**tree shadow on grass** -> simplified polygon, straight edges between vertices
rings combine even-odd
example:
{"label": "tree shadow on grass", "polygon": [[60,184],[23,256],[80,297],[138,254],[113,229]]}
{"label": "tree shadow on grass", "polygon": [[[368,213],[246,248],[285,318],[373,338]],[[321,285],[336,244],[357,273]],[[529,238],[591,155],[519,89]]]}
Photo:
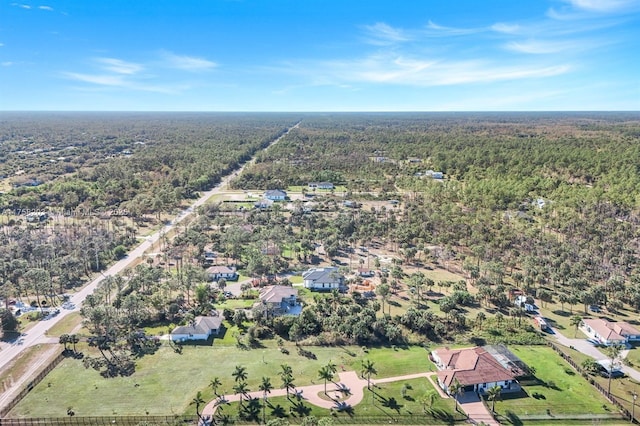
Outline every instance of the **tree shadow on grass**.
{"label": "tree shadow on grass", "polygon": [[524,424],[523,423],[516,414],[508,410],[506,412],[504,417],[506,421],[515,426],[521,426]]}
{"label": "tree shadow on grass", "polygon": [[291,412],[296,414],[299,417],[305,417],[310,415],[311,411],[312,411],[310,407],[304,404],[305,403],[301,401],[293,403],[292,401],[292,406],[290,410]]}
{"label": "tree shadow on grass", "polygon": [[450,425],[454,425],[455,421],[455,420],[452,414],[444,410],[440,409],[431,409],[429,412],[433,418],[438,420],[443,424]]}
{"label": "tree shadow on grass", "polygon": [[399,415],[400,411],[400,409],[404,406],[401,404],[399,404],[397,400],[393,397],[389,397],[388,399],[380,398],[383,400],[382,403],[383,406],[391,409],[396,411]]}
{"label": "tree shadow on grass", "polygon": [[271,411],[271,415],[275,417],[282,418],[283,418],[287,417],[286,410],[279,404],[275,406],[274,405]]}

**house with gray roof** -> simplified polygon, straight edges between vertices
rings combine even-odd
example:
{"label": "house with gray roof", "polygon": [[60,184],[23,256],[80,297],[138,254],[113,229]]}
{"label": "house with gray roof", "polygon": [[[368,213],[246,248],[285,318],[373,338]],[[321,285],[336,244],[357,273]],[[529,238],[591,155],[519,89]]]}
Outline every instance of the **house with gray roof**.
{"label": "house with gray roof", "polygon": [[342,291],[347,290],[344,281],[344,277],[338,272],[338,268],[334,267],[325,267],[323,268],[313,268],[308,270],[303,273],[303,286],[313,291],[330,291],[335,289]]}
{"label": "house with gray roof", "polygon": [[221,314],[216,316],[198,316],[189,324],[177,327],[170,333],[170,339],[175,342],[181,342],[191,340],[206,340],[211,336],[218,335],[220,332],[222,324],[222,318]]}
{"label": "house with gray roof", "polygon": [[302,306],[298,299],[298,290],[290,286],[276,285],[263,287],[259,294],[260,304],[267,309],[270,315],[299,315],[302,309]]}
{"label": "house with gray roof", "polygon": [[265,198],[272,201],[282,201],[286,199],[287,195],[285,191],[277,189],[273,190],[267,190],[264,195]]}

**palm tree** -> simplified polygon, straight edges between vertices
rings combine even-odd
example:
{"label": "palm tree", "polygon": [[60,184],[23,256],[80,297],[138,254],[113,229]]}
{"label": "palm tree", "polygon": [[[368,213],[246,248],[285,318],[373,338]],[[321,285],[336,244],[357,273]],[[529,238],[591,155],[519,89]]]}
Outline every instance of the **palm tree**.
{"label": "palm tree", "polygon": [[293,376],[290,374],[281,373],[282,386],[286,389],[286,394],[288,399],[289,397],[289,393],[290,389],[295,388]]}
{"label": "palm tree", "polygon": [[199,419],[202,419],[201,414],[199,410],[200,406],[205,402],[202,397],[202,392],[198,391],[195,398],[191,401],[190,405],[195,405],[196,407],[196,413]]}
{"label": "palm tree", "polygon": [[69,334],[65,334],[67,333],[60,335],[59,339],[59,343],[64,345],[64,351],[66,352],[68,349],[68,343],[70,343],[70,338]]}
{"label": "palm tree", "polygon": [[244,381],[247,379],[247,375],[246,368],[242,366],[238,365],[234,367],[236,368],[232,374],[235,380],[235,382]]}
{"label": "palm tree", "polygon": [[233,388],[234,393],[239,395],[239,400],[240,410],[242,410],[243,404],[243,396],[247,394],[249,390],[245,381],[241,381],[237,383],[236,384]]}
{"label": "palm tree", "polygon": [[76,344],[80,342],[80,341],[79,337],[75,334],[71,334],[70,336],[69,334],[69,343],[71,343],[73,344],[73,348],[74,354],[76,351]]}
{"label": "palm tree", "polygon": [[270,393],[273,388],[269,377],[262,377],[262,381],[260,385],[259,384],[259,388],[263,393],[263,423],[266,424],[266,412],[267,394]]}
{"label": "palm tree", "polygon": [[491,402],[492,400],[492,406],[491,410],[494,414],[495,412],[495,402],[497,398],[498,400],[501,394],[502,388],[503,387],[496,385],[493,386],[487,390],[487,397]]}
{"label": "palm tree", "polygon": [[448,390],[450,395],[453,396],[455,403],[455,410],[458,411],[458,395],[462,394],[464,391],[464,387],[457,379],[453,379],[455,380],[449,385]]}
{"label": "palm tree", "polygon": [[608,384],[607,395],[610,396],[610,391],[612,375],[615,362],[618,358],[623,348],[620,344],[614,344],[609,346],[604,349],[605,354],[607,355],[610,361],[609,371],[608,378]]}
{"label": "palm tree", "polygon": [[218,377],[214,377],[214,379],[212,379],[209,385],[212,389],[215,395],[218,396],[217,390],[221,385],[222,384],[219,378]]}
{"label": "palm tree", "polygon": [[366,360],[362,362],[362,375],[366,375],[367,379],[367,387],[370,391],[371,389],[370,382],[371,374],[375,375],[377,374],[377,370],[375,368],[374,363],[370,360]]}
{"label": "palm tree", "polygon": [[435,390],[432,389],[425,393],[420,399],[420,403],[421,403],[423,407],[423,411],[426,415],[429,409],[430,411],[438,396]]}
{"label": "palm tree", "polygon": [[482,325],[486,318],[486,315],[482,312],[478,312],[477,316],[476,317],[476,324],[479,329],[482,330]]}
{"label": "palm tree", "polygon": [[332,380],[334,376],[332,371],[330,370],[329,366],[324,366],[319,370],[318,374],[320,379],[324,380],[324,390],[325,396],[327,393],[327,381],[331,381]]}
{"label": "palm tree", "polygon": [[578,315],[573,315],[570,319],[570,325],[574,326],[575,327],[574,334],[574,338],[575,338],[577,334],[577,330],[582,320],[582,317]]}

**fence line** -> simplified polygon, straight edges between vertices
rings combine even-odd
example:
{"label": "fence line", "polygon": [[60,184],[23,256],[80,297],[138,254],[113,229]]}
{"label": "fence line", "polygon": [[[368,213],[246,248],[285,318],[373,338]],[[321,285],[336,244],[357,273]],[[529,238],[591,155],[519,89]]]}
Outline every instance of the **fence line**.
{"label": "fence line", "polygon": [[54,369],[65,357],[65,352],[63,351],[55,358],[39,373],[35,376],[33,380],[28,383],[24,389],[23,389],[11,400],[0,410],[0,419],[4,418],[28,393],[48,375],[50,371]]}
{"label": "fence line", "polygon": [[625,408],[620,401],[592,378],[588,375],[590,374],[580,366],[567,354],[555,344],[548,341],[548,345],[553,349],[567,362],[577,371],[606,398],[620,410],[626,418],[630,419],[632,423],[636,423],[636,419],[632,418],[631,412]]}
{"label": "fence line", "polygon": [[186,425],[192,425],[197,424],[198,416],[151,416],[95,416],[89,417],[79,416],[75,416],[60,418],[28,418],[0,419],[0,426],[77,426],[110,425],[135,426],[141,423],[145,423],[157,425],[174,425],[178,423]]}

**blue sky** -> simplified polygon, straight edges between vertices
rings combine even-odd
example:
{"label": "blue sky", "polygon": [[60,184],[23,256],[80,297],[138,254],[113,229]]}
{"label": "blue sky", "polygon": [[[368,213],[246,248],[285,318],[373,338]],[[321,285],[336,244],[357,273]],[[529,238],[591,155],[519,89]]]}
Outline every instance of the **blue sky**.
{"label": "blue sky", "polygon": [[15,1],[0,0],[0,110],[280,111],[440,111],[543,110],[640,110],[640,0],[286,0],[33,0]]}

